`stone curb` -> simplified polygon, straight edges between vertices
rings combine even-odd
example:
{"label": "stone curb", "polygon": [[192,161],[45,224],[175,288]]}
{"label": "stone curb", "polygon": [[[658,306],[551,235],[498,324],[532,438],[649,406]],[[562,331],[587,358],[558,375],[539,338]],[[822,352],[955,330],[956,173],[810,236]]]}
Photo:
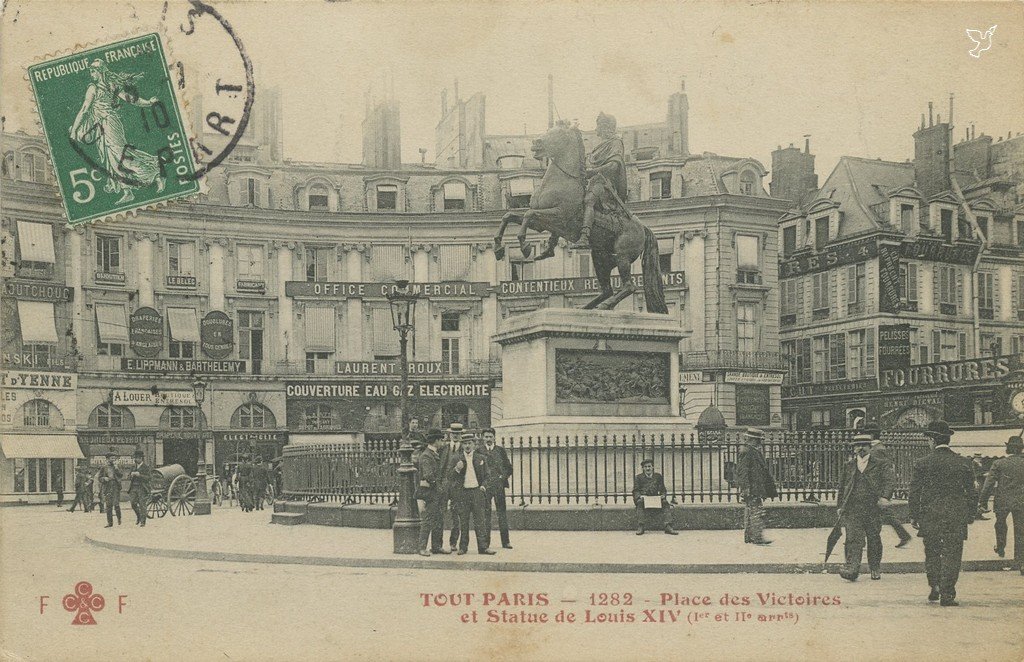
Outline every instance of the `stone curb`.
{"label": "stone curb", "polygon": [[[627,563],[510,562],[462,560],[432,560],[414,555],[401,558],[356,558],[184,550],[147,547],[96,540],[86,533],[85,540],[95,546],[121,552],[161,557],[226,562],[263,563],[321,566],[499,572],[582,573],[605,574],[838,574],[839,564],[834,562],[824,569],[820,563],[681,564]],[[963,562],[962,571],[1002,571],[1012,569],[1012,565],[1004,560],[972,560]],[[924,562],[883,563],[883,574],[911,574],[924,572]]]}

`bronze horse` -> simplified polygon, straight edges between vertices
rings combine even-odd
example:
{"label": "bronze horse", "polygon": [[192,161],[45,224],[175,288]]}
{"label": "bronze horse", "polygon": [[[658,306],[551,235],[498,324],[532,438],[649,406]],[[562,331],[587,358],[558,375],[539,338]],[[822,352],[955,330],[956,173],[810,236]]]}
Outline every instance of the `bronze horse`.
{"label": "bronze horse", "polygon": [[[501,241],[509,223],[519,223],[518,239],[524,258],[530,258],[533,249],[526,242],[527,231],[550,232],[550,237],[545,248],[535,259],[551,258],[561,236],[573,242],[580,238],[584,209],[584,195],[587,183],[584,143],[579,129],[560,123],[532,143],[534,158],[549,160],[543,179],[531,196],[530,209],[525,212],[511,211],[505,214],[494,240],[495,257],[500,260],[506,253]],[[667,313],[659,264],[657,242],[651,230],[642,224],[629,211],[602,177],[591,185],[603,186],[607,189],[600,194],[611,203],[602,205],[613,212],[596,212],[590,242],[594,270],[601,287],[601,293],[585,305],[586,309],[611,309],[636,290],[631,277],[631,265],[641,255],[646,308],[648,312]],[[617,291],[612,289],[611,272],[613,267],[617,269],[621,282]]]}

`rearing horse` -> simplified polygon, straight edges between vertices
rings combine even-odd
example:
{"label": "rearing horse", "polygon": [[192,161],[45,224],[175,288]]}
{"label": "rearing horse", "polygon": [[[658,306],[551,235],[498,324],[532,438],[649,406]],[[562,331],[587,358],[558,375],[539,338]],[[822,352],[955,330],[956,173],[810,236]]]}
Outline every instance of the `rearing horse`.
{"label": "rearing horse", "polygon": [[[539,260],[552,257],[561,236],[573,242],[579,239],[582,226],[586,185],[585,148],[579,128],[560,123],[532,143],[534,159],[548,159],[548,165],[542,180],[531,196],[530,209],[523,213],[512,211],[505,214],[494,240],[495,257],[500,260],[506,253],[501,241],[509,223],[519,223],[518,239],[524,257],[529,258],[532,250],[526,239],[527,231],[550,232],[550,237],[545,248],[535,259]],[[645,226],[629,211],[602,177],[594,185],[605,185],[604,198],[615,202],[603,206],[612,212],[596,212],[590,240],[592,261],[602,292],[585,305],[586,309],[611,309],[636,290],[631,277],[631,265],[641,255],[646,307],[648,312],[667,313],[659,264],[657,242],[651,230]],[[613,267],[617,269],[621,282],[617,291],[612,289],[611,272]]]}

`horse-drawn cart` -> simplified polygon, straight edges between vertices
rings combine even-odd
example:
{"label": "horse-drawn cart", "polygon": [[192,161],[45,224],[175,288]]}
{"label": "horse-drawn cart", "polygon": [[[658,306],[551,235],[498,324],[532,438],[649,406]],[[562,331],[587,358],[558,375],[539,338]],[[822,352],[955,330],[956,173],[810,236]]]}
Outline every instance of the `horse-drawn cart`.
{"label": "horse-drawn cart", "polygon": [[164,517],[169,511],[172,516],[185,515],[191,515],[194,511],[196,496],[196,483],[194,478],[187,475],[181,465],[173,464],[153,469],[150,481],[150,498],[147,510],[148,517]]}

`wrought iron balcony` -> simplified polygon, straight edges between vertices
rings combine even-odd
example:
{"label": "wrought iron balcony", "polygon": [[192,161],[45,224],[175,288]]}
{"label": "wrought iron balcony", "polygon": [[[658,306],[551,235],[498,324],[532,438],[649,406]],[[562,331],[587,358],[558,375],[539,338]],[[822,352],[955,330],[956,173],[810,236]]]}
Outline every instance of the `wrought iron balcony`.
{"label": "wrought iron balcony", "polygon": [[789,365],[785,356],[778,352],[762,351],[711,350],[685,352],[680,354],[680,370],[717,369],[725,368],[759,370],[773,370],[784,371],[788,369]]}

